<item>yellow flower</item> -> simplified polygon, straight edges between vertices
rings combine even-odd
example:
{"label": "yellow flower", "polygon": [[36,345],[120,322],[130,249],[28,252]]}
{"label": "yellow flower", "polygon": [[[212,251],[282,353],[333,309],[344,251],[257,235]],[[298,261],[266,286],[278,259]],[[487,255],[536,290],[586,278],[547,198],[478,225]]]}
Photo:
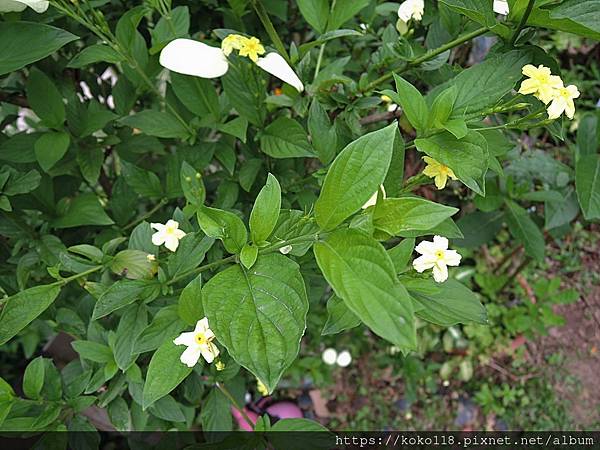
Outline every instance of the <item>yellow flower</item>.
{"label": "yellow flower", "polygon": [[555,97],[555,90],[563,87],[563,83],[560,77],[551,74],[551,70],[543,65],[539,65],[537,68],[529,63],[522,68],[522,73],[529,78],[523,81],[518,92],[525,95],[532,94],[546,105]]}
{"label": "yellow flower", "polygon": [[252,37],[244,40],[240,49],[239,50],[239,56],[246,56],[256,63],[258,60],[259,55],[263,55],[266,51],[260,42],[256,37]]}
{"label": "yellow flower", "polygon": [[223,52],[228,57],[234,49],[239,51],[242,47],[244,43],[249,38],[236,34],[230,34],[224,38],[221,44],[221,48]]}
{"label": "yellow flower", "polygon": [[269,393],[267,388],[263,382],[257,378],[257,391],[263,396],[267,396]]}
{"label": "yellow flower", "polygon": [[217,371],[223,371],[225,368],[225,364],[221,361],[220,360],[215,362],[215,367]]}
{"label": "yellow flower", "polygon": [[580,93],[575,85],[569,85],[569,86],[556,89],[551,103],[547,110],[549,119],[556,119],[564,112],[569,119],[573,119],[575,111],[574,99],[579,97]]}
{"label": "yellow flower", "polygon": [[422,173],[431,178],[434,178],[435,184],[438,190],[443,189],[446,185],[448,177],[454,180],[458,179],[457,178],[452,169],[447,166],[440,163],[431,157],[425,156],[423,159],[427,165]]}

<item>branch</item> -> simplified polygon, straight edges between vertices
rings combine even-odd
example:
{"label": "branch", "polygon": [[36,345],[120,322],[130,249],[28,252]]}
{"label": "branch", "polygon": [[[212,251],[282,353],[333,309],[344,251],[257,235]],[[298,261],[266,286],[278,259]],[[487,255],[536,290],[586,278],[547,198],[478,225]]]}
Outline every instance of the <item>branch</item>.
{"label": "branch", "polygon": [[362,118],[359,121],[361,125],[366,125],[383,121],[388,121],[399,118],[403,114],[400,108],[393,111],[380,112],[369,115]]}
{"label": "branch", "polygon": [[4,102],[13,104],[22,107],[29,108],[29,104],[26,97],[16,94],[10,94],[6,92],[0,92],[0,102]]}

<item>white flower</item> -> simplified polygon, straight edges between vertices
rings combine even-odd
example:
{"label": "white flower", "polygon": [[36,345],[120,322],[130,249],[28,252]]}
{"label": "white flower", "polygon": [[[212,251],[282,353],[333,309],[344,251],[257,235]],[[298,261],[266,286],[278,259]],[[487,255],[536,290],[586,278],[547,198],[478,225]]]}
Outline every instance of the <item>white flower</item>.
{"label": "white flower", "polygon": [[151,228],[152,228],[158,231],[152,235],[152,244],[159,246],[164,244],[166,248],[174,252],[178,248],[179,242],[186,234],[185,232],[179,229],[179,222],[170,219],[166,224],[155,223],[151,223]]}
{"label": "white flower", "polygon": [[285,246],[280,248],[279,251],[281,254],[285,255],[289,254],[292,250],[293,249],[292,245],[287,245]]}
{"label": "white flower", "polygon": [[422,255],[413,261],[413,267],[420,273],[428,269],[433,269],[433,277],[436,282],[444,282],[448,277],[448,273],[447,266],[456,266],[460,265],[461,255],[454,250],[448,250],[448,239],[437,235],[433,237],[433,242],[423,241],[414,249]]}
{"label": "white flower", "polygon": [[39,13],[43,13],[48,9],[49,5],[49,1],[45,0],[0,0],[0,13],[5,12],[19,12],[24,10],[28,7],[32,8],[35,12]]}
{"label": "white flower", "polygon": [[336,360],[337,365],[344,368],[345,367],[349,366],[352,360],[351,354],[346,350],[340,352]]}
{"label": "white flower", "polygon": [[205,317],[198,321],[193,332],[184,332],[172,342],[176,345],[184,345],[188,347],[182,354],[180,358],[181,362],[189,367],[193,367],[198,361],[201,354],[208,363],[212,363],[215,358],[219,355],[219,349],[212,342],[215,336],[208,326],[208,319]]}
{"label": "white flower", "polygon": [[336,363],[337,355],[337,351],[332,348],[328,348],[322,352],[322,360],[328,365],[332,365]]}
{"label": "white flower", "polygon": [[569,119],[573,119],[575,112],[575,106],[573,100],[579,97],[580,93],[575,85],[570,85],[555,90],[552,102],[548,108],[547,111],[549,119],[556,119],[564,112]]}
{"label": "white flower", "polygon": [[265,51],[258,39],[235,35],[230,35],[223,40],[222,48],[216,48],[194,40],[181,38],[173,40],[160,52],[160,64],[167,69],[178,73],[206,78],[214,78],[222,76],[228,71],[229,63],[227,56],[234,50],[238,50],[240,56],[246,56],[262,69],[294,87],[301,93],[304,89],[303,84],[294,71],[288,64],[282,56],[274,52],[269,53],[262,57],[257,57]]}
{"label": "white flower", "polygon": [[[377,191],[376,191],[362,207],[362,209],[367,209],[368,207],[376,205],[379,190]],[[383,185],[380,185],[380,189],[383,195],[384,200],[386,198],[386,194],[385,189]]]}
{"label": "white flower", "polygon": [[404,22],[408,22],[411,18],[417,21],[421,21],[424,11],[424,0],[407,0],[401,4],[398,10],[398,15],[400,19]]}
{"label": "white flower", "polygon": [[493,3],[493,11],[498,14],[503,15],[508,15],[509,13],[509,5],[507,1],[505,0],[494,0]]}

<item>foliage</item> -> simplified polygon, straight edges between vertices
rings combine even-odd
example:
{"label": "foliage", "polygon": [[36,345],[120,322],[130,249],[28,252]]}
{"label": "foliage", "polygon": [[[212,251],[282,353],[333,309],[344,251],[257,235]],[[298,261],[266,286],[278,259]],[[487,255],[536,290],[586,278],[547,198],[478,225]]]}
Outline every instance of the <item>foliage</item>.
{"label": "foliage", "polygon": [[[560,75],[559,64],[531,36],[540,27],[598,40],[600,27],[593,0],[560,3],[511,0],[508,18],[494,15],[491,0],[427,2],[422,21],[397,22],[398,4],[369,1],[233,1],[222,4],[209,0],[172,5],[169,0],[147,0],[144,4],[53,0],[48,11],[39,15],[30,9],[0,16],[0,70],[1,77],[0,194],[2,253],[0,340],[7,352],[39,355],[38,347],[58,333],[69,334],[78,357],[59,370],[51,359],[38,356],[25,368],[21,396],[1,378],[0,432],[94,429],[79,412],[93,404],[105,409],[118,430],[231,429],[230,407],[243,404],[246,383],[260,381],[270,393],[302,363],[302,342],[321,339],[311,322],[329,312],[324,334],[351,333],[360,323],[404,355],[405,367],[428,347],[426,323],[451,329],[465,323],[465,333],[491,333],[489,324],[501,319],[515,333],[535,328],[528,305],[508,312],[493,302],[480,303],[505,288],[505,274],[479,274],[466,284],[463,268],[451,268],[449,281],[433,280],[429,268],[449,276],[443,254],[421,274],[411,264],[417,238],[426,247],[431,236],[445,236],[465,259],[504,232],[507,254],[511,245],[542,264],[547,240],[565,233],[578,215],[589,221],[600,219],[600,126],[595,112],[580,116],[576,142],[567,162],[557,160],[548,152],[514,145],[514,134],[543,129],[558,143],[569,133],[567,119],[550,120],[541,95],[518,93],[524,65],[543,65]],[[182,54],[176,71],[166,59],[167,46],[191,37],[211,45],[203,50],[220,74],[198,78],[204,59]],[[468,66],[452,63],[451,50],[487,33],[498,40],[484,60]],[[432,177],[414,169],[426,155],[443,174],[439,195],[432,201]],[[307,421],[270,423],[262,419],[255,425],[260,430],[313,429],[319,425]],[[175,342],[206,316],[211,330],[181,346]],[[261,36],[264,49],[246,59],[250,36]],[[558,322],[549,307],[542,309],[543,327]],[[546,280],[535,286],[550,295],[560,287]],[[499,394],[481,389],[479,399],[487,406]],[[569,101],[553,91],[552,103],[564,101],[565,116],[570,116]],[[229,52],[219,46],[229,36],[238,36]],[[576,104],[590,100],[584,89]]]}

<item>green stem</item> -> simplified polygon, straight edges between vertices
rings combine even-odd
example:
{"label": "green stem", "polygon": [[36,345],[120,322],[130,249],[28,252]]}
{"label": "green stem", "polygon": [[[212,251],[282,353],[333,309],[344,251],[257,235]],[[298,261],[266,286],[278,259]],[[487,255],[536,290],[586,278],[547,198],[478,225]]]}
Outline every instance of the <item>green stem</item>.
{"label": "green stem", "polygon": [[252,0],[252,4],[254,9],[262,24],[274,45],[280,54],[285,58],[288,63],[290,63],[290,58],[285,47],[273,25],[269,17],[268,13],[266,9],[260,0]]}
{"label": "green stem", "polygon": [[326,45],[326,42],[321,45],[318,56],[315,69],[313,80],[313,82],[315,81],[319,72],[322,61],[323,56]]}
{"label": "green stem", "polygon": [[123,227],[123,230],[126,230],[132,228],[146,219],[150,217],[163,206],[167,203],[167,199],[161,199],[157,205],[156,205],[150,210],[140,217],[129,223]]}
{"label": "green stem", "polygon": [[517,39],[521,31],[525,26],[534,6],[535,0],[529,0],[525,11],[517,27],[517,28],[512,36],[510,43],[511,46],[514,46]]}
{"label": "green stem", "polygon": [[234,408],[238,410],[244,419],[253,430],[255,425],[251,420],[243,408],[239,406],[239,405],[231,393],[220,383],[216,381],[215,386],[222,392],[231,403],[234,407]]}
{"label": "green stem", "polygon": [[236,258],[236,255],[231,255],[231,256],[215,261],[187,271],[176,277],[172,279],[165,284],[171,285],[193,274],[199,273],[230,262],[235,262]]}
{"label": "green stem", "polygon": [[408,62],[404,67],[397,71],[391,71],[378,78],[369,84],[363,91],[364,92],[371,90],[380,84],[392,78],[394,73],[398,73],[399,74],[404,72],[410,68],[414,67],[434,58],[440,54],[457,46],[469,41],[474,38],[484,34],[488,31],[488,27],[483,27],[466,34],[455,39],[434,50],[428,52],[420,57]]}
{"label": "green stem", "polygon": [[64,278],[53,283],[51,284],[54,285],[58,285],[63,286],[68,283],[96,272],[102,269],[104,267],[101,265],[92,268],[80,273]]}

